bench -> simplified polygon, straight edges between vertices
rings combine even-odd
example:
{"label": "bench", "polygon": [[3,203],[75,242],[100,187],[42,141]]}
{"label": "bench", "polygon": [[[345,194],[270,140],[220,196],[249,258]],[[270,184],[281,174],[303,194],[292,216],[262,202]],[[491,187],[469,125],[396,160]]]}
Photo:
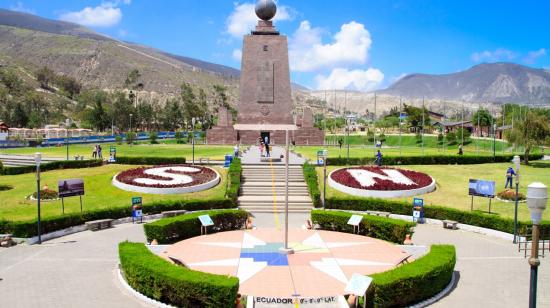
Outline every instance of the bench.
{"label": "bench", "polygon": [[392,214],[388,212],[376,211],[366,211],[366,212],[368,215],[379,216],[389,217]]}
{"label": "bench", "polygon": [[85,222],[85,226],[86,225],[88,230],[92,231],[96,231],[104,229],[111,228],[112,226],[113,219],[103,219],[101,220],[97,220],[93,221]]}
{"label": "bench", "polygon": [[210,158],[206,157],[205,159],[205,157],[201,157],[200,159],[199,157],[199,164],[202,164],[200,165],[204,164],[203,161],[207,162],[206,163],[206,164],[210,164]]}
{"label": "bench", "polygon": [[459,229],[458,228],[457,226],[458,222],[450,220],[444,220],[443,223],[443,228],[455,230]]}
{"label": "bench", "polygon": [[171,211],[167,211],[161,212],[162,216],[165,217],[173,217],[183,215],[188,211],[184,210],[173,210]]}

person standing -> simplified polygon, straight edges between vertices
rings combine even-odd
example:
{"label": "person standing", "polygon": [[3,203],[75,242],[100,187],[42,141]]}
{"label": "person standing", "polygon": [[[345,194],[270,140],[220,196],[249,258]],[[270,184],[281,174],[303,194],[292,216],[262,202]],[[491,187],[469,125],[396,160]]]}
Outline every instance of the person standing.
{"label": "person standing", "polygon": [[505,189],[509,187],[510,189],[513,188],[513,177],[516,176],[515,172],[512,166],[511,166],[507,169],[506,176],[506,180]]}
{"label": "person standing", "polygon": [[264,144],[262,140],[261,141],[261,137],[259,141],[260,156],[263,156],[264,148]]}
{"label": "person standing", "polygon": [[101,159],[102,159],[102,148],[100,144],[97,145],[98,158]]}
{"label": "person standing", "polygon": [[459,143],[458,154],[459,155],[463,155],[463,147],[462,142],[460,145]]}
{"label": "person standing", "polygon": [[382,156],[383,156],[380,150],[377,150],[376,157],[376,163],[378,167],[381,167],[382,163]]}
{"label": "person standing", "polygon": [[93,148],[92,154],[92,158],[95,159],[97,158],[97,145],[94,145]]}
{"label": "person standing", "polygon": [[239,146],[237,143],[234,148],[234,157],[237,158],[239,157],[239,150],[240,152],[239,147]]}
{"label": "person standing", "polygon": [[266,153],[266,157],[270,157],[270,147],[268,143],[265,144]]}

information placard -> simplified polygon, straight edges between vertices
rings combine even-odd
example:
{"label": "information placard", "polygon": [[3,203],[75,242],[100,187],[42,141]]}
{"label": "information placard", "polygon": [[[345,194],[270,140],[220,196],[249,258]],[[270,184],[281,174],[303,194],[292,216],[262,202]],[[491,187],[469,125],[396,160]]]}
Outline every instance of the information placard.
{"label": "information placard", "polygon": [[209,215],[202,215],[198,217],[203,227],[211,226],[215,224],[214,223]]}
{"label": "information placard", "polygon": [[60,198],[63,198],[75,196],[81,196],[85,194],[84,186],[84,182],[83,179],[65,179],[67,180],[62,180],[58,181],[58,194]]}
{"label": "information placard", "polygon": [[363,218],[363,216],[359,215],[352,215],[348,221],[347,224],[355,226],[358,226],[361,222]]}
{"label": "information placard", "polygon": [[373,279],[371,277],[356,273],[354,273],[346,286],[345,291],[346,294],[352,294],[358,296],[364,296],[369,287],[372,282]]}
{"label": "information placard", "polygon": [[493,181],[480,180],[474,179],[470,179],[469,182],[469,195],[482,197],[493,198],[495,197],[495,182]]}

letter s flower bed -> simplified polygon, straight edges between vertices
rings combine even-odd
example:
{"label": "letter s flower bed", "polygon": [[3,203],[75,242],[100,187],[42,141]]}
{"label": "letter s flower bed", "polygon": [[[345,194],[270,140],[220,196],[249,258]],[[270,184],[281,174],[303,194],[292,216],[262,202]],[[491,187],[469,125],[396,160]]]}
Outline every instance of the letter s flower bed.
{"label": "letter s flower bed", "polygon": [[124,276],[129,285],[137,291],[146,296],[170,305],[181,307],[234,307],[240,281],[235,277],[210,274],[192,270],[172,264],[165,260],[155,255],[142,243],[123,242],[119,244],[119,253],[121,268]]}

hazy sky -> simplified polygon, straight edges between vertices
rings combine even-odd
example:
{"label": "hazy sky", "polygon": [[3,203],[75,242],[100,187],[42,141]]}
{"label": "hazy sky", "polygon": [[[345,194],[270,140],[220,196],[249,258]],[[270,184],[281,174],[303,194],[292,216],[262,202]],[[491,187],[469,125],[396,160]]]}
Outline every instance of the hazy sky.
{"label": "hazy sky", "polygon": [[[466,69],[479,63],[505,61],[541,68],[550,68],[550,1],[442,1],[424,1],[341,0],[335,1],[311,0],[279,1],[275,26],[289,38],[290,60],[293,80],[310,88],[323,89],[327,88],[369,90],[385,87],[407,73],[450,73]],[[169,52],[239,68],[242,38],[256,22],[252,1],[235,2],[224,0],[115,0],[111,1],[91,0],[87,1],[35,0],[0,0],[0,7],[32,13],[48,18],[66,20],[82,24],[111,37],[151,46]]]}

